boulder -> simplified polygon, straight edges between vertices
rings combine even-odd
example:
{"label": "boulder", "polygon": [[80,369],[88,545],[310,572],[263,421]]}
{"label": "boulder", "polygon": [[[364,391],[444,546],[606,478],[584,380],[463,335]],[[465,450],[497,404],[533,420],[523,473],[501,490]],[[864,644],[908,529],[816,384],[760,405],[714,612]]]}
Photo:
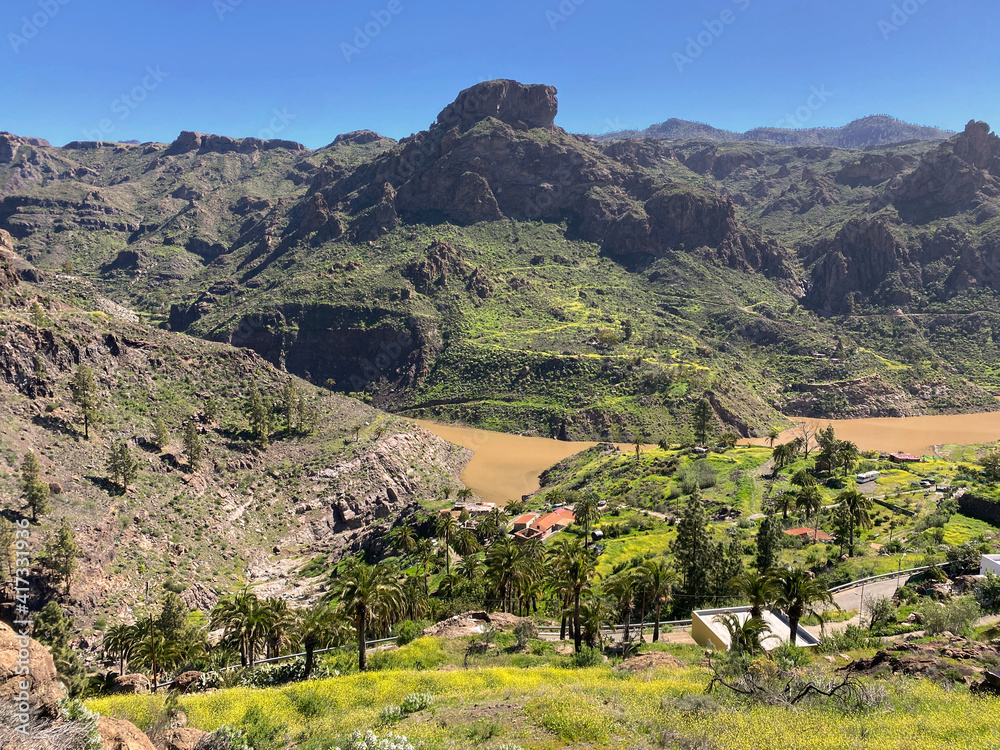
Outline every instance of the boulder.
{"label": "boulder", "polygon": [[187,727],[183,728],[174,728],[168,730],[154,742],[154,746],[159,750],[193,750],[198,744],[209,733],[194,728]]}
{"label": "boulder", "polygon": [[145,675],[139,674],[127,674],[115,678],[112,692],[118,694],[144,694],[150,692],[151,682]]}
{"label": "boulder", "polygon": [[203,677],[203,672],[191,670],[183,673],[177,676],[170,685],[170,690],[185,693]]}
{"label": "boulder", "polygon": [[130,722],[101,716],[98,722],[98,730],[101,736],[103,750],[157,750],[146,735]]}
{"label": "boulder", "polygon": [[[61,684],[51,655],[43,645],[34,639],[23,637],[5,623],[0,622],[0,702],[9,704],[26,686],[30,697],[31,714],[36,718],[54,718],[58,716],[57,702],[66,695]],[[30,676],[18,674],[25,664],[30,665]]]}

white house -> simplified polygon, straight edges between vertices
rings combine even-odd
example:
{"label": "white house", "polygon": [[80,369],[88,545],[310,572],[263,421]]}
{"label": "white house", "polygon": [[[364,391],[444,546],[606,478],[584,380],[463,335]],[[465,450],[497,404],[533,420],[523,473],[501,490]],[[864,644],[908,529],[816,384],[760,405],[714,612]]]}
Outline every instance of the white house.
{"label": "white house", "polygon": [[1000,555],[983,555],[981,559],[981,566],[980,575],[985,576],[986,572],[991,572],[997,575],[1000,575]]}
{"label": "white house", "polygon": [[[735,614],[742,626],[750,617],[750,606],[694,611],[692,615],[692,637],[699,645],[721,651],[728,651],[731,645],[728,631],[720,619],[723,614],[730,613]],[[787,618],[782,613],[764,609],[762,616],[771,634],[763,639],[762,644],[765,650],[770,651],[784,643],[789,642],[791,632]],[[796,646],[808,648],[817,646],[819,641],[799,624],[796,635]]]}

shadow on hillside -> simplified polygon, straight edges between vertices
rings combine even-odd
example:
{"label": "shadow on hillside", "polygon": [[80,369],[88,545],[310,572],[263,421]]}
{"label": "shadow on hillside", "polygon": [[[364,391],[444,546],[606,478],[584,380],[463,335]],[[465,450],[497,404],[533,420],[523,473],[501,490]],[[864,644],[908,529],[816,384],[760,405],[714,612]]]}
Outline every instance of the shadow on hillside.
{"label": "shadow on hillside", "polygon": [[32,423],[48,431],[55,432],[70,437],[78,437],[79,433],[67,424],[63,419],[44,414],[42,415],[37,415],[32,418]]}
{"label": "shadow on hillside", "polygon": [[91,476],[89,475],[84,478],[111,496],[121,496],[125,494],[122,488],[117,484],[105,477]]}

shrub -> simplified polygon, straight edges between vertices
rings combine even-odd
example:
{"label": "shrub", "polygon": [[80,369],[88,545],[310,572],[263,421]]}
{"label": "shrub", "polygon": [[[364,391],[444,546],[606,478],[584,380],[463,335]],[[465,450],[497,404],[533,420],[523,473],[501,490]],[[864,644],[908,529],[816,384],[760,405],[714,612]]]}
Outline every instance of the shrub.
{"label": "shrub", "polygon": [[538,638],[538,629],[534,622],[527,620],[523,620],[514,628],[514,635],[516,638],[516,645],[519,650],[525,649],[531,641]]}
{"label": "shrub", "polygon": [[599,649],[589,647],[585,647],[578,653],[574,653],[571,658],[573,666],[579,668],[593,667],[603,664],[603,655]]}
{"label": "shrub", "polygon": [[874,649],[880,648],[883,644],[882,639],[871,635],[864,629],[854,625],[848,625],[844,631],[821,636],[817,650],[822,653],[833,653],[853,650]]}
{"label": "shrub", "polygon": [[383,725],[392,724],[402,720],[404,716],[402,709],[399,706],[391,705],[385,707],[381,712],[379,718],[379,723]]}
{"label": "shrub", "polygon": [[416,622],[412,620],[406,620],[398,626],[397,631],[396,646],[402,647],[410,643],[422,635],[423,628]]}
{"label": "shrub", "polygon": [[[351,735],[343,747],[344,750],[415,750],[414,745],[404,736],[391,733],[385,733],[380,737],[370,730],[365,733],[357,732]],[[340,746],[335,750],[341,750]]]}
{"label": "shrub", "polygon": [[973,597],[963,597],[943,605],[933,602],[928,602],[921,606],[919,610],[925,632],[930,635],[947,631],[958,634],[965,634],[970,632],[974,621],[980,616],[981,612],[979,605]]}
{"label": "shrub", "polygon": [[985,578],[977,583],[974,590],[974,595],[977,601],[984,612],[993,613],[1000,612],[1000,577],[990,571],[987,571]]}
{"label": "shrub", "polygon": [[408,714],[415,713],[422,711],[429,707],[433,701],[433,696],[429,693],[413,693],[406,696],[400,706],[400,710],[404,713]]}

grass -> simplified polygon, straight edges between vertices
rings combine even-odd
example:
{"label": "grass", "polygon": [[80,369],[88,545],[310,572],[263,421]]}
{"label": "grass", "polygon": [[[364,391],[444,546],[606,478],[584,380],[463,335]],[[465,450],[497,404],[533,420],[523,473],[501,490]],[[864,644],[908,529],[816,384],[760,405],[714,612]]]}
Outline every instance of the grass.
{"label": "grass", "polygon": [[[353,731],[378,727],[379,715],[386,706],[398,705],[411,693],[433,694],[431,706],[392,725],[392,729],[431,750],[458,747],[490,747],[505,741],[527,748],[656,748],[666,735],[683,747],[696,747],[698,739],[718,750],[744,750],[749,747],[776,747],[815,750],[839,750],[847,746],[864,750],[942,750],[959,745],[970,750],[992,750],[995,746],[995,729],[1000,719],[1000,698],[973,698],[964,687],[949,689],[927,681],[895,679],[880,682],[889,694],[888,709],[848,716],[824,704],[792,709],[768,706],[746,707],[719,694],[717,708],[699,712],[688,711],[679,699],[704,693],[709,677],[704,668],[666,668],[643,674],[618,673],[605,666],[585,669],[536,668],[528,669],[492,668],[450,672],[388,671],[354,675],[269,690],[234,689],[179,698],[190,725],[207,730],[238,723],[250,707],[261,707],[272,723],[287,725],[290,738],[302,747],[326,747]],[[163,696],[120,696],[87,702],[93,711],[134,721],[141,729],[150,726],[163,706]]]}

